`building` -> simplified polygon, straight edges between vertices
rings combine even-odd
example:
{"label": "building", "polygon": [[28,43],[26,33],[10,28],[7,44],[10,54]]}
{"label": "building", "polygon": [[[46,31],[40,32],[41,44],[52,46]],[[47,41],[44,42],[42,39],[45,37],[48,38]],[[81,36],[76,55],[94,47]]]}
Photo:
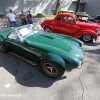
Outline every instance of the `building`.
{"label": "building", "polygon": [[[56,0],[9,0],[3,1],[5,0],[0,0],[0,15],[4,15],[10,10],[8,9],[12,9],[16,14],[20,14],[21,10],[24,10],[26,14],[28,14],[26,13],[30,10],[31,11],[33,15],[37,15],[35,14],[39,13],[43,12],[41,13],[51,14],[52,12],[53,9],[54,11],[56,4]],[[100,5],[100,0],[81,0],[80,7],[79,6],[79,11],[83,11],[87,13],[91,16],[93,17],[97,15],[99,15],[99,10],[100,8],[99,3]],[[76,7],[77,0],[61,0],[61,3],[60,10],[64,10],[64,11],[68,10],[75,11]]]}

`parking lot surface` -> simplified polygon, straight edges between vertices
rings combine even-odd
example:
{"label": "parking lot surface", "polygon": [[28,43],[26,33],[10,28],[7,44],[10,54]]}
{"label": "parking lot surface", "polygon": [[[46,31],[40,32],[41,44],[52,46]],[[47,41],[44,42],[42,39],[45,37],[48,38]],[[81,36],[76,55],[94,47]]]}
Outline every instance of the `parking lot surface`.
{"label": "parking lot surface", "polygon": [[85,43],[83,47],[85,51],[85,55],[84,64],[83,64],[81,69],[75,69],[70,72],[65,72],[65,73],[62,78],[58,79],[53,79],[48,77],[41,71],[40,66],[36,65],[34,65],[34,66],[24,61],[17,57],[13,56],[14,55],[7,53],[9,54],[1,53],[0,51],[0,100],[100,100],[100,36],[97,41],[93,43]]}

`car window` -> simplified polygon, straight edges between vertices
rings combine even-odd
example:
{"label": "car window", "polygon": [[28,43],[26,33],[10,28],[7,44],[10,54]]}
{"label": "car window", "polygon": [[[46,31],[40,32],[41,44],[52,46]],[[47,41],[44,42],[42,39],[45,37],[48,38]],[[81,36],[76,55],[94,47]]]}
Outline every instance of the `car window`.
{"label": "car window", "polygon": [[74,21],[72,17],[68,17],[68,20],[69,22],[73,22]]}
{"label": "car window", "polygon": [[67,20],[68,22],[68,20],[67,16],[65,16],[61,19],[66,22]]}
{"label": "car window", "polygon": [[18,34],[17,35],[16,31],[11,32],[8,36],[9,39],[11,39],[15,40],[20,41]]}
{"label": "car window", "polygon": [[68,22],[73,22],[74,21],[72,17],[64,16],[62,19],[63,21]]}
{"label": "car window", "polygon": [[59,16],[55,19],[60,20],[61,18],[61,16]]}

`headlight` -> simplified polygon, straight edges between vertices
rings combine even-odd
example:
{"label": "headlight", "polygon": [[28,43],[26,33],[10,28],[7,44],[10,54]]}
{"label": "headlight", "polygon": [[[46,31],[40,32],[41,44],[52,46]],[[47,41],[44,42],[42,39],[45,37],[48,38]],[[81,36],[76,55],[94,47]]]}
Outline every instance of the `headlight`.
{"label": "headlight", "polygon": [[84,44],[82,41],[80,46],[81,48]]}
{"label": "headlight", "polygon": [[78,66],[77,68],[81,68],[81,61],[79,61]]}

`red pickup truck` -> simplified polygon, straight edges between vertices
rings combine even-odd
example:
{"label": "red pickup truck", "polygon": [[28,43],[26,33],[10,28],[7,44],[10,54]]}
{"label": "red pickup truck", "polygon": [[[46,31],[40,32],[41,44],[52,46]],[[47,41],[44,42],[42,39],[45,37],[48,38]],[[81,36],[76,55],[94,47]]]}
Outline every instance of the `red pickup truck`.
{"label": "red pickup truck", "polygon": [[99,34],[100,30],[100,25],[93,23],[91,23],[79,21],[78,17],[74,14],[68,13],[62,13],[58,14],[54,19],[48,19],[44,21],[41,25],[44,30],[44,31],[48,32],[52,32],[64,34],[72,36],[76,38],[80,39],[85,42],[93,42],[93,39],[96,40]]}

